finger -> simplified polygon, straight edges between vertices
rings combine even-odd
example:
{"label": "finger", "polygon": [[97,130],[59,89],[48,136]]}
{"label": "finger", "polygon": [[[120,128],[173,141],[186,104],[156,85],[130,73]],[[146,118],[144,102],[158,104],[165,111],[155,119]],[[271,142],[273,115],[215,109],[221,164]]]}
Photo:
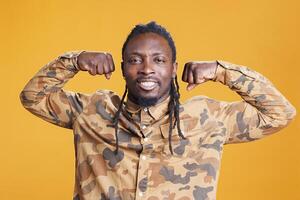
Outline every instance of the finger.
{"label": "finger", "polygon": [[104,60],[103,58],[103,66],[104,72],[106,79],[110,79],[111,75],[111,74],[108,61],[106,57],[105,58]]}
{"label": "finger", "polygon": [[194,70],[194,74],[193,72],[194,78],[194,82],[195,84],[199,84],[203,83],[207,81],[204,77],[202,77],[199,71],[200,70]]}
{"label": "finger", "polygon": [[184,70],[182,76],[182,81],[187,82],[188,82],[188,68],[189,66],[187,62],[184,66]]}
{"label": "finger", "polygon": [[188,71],[188,83],[196,83],[194,81],[194,77],[192,67],[190,67]]}
{"label": "finger", "polygon": [[110,53],[107,53],[106,55],[109,65],[110,72],[111,72],[115,71],[115,67],[112,56]]}
{"label": "finger", "polygon": [[84,65],[80,66],[80,69],[83,71],[88,71],[89,70],[89,66],[86,64],[82,64]]}
{"label": "finger", "polygon": [[96,75],[97,72],[96,67],[95,65],[91,65],[89,68],[88,72],[92,75],[94,75],[92,76]]}
{"label": "finger", "polygon": [[106,79],[108,79],[109,80],[111,76],[112,73],[110,72],[111,73],[106,73],[105,75]]}
{"label": "finger", "polygon": [[187,91],[189,91],[193,89],[200,84],[197,84],[189,83],[186,88]]}
{"label": "finger", "polygon": [[104,73],[103,64],[99,62],[97,65],[97,74],[102,75]]}
{"label": "finger", "polygon": [[193,77],[194,83],[197,83],[195,84],[200,83],[200,76],[199,69],[198,71],[196,67],[193,71]]}

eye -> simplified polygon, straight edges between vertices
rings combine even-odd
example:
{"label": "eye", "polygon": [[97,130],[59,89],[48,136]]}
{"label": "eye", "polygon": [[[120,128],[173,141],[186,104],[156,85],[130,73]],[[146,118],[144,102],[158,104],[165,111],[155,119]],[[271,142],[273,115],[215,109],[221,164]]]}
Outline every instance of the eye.
{"label": "eye", "polygon": [[155,63],[156,62],[161,64],[166,62],[166,59],[163,57],[156,57],[155,59]]}
{"label": "eye", "polygon": [[142,61],[142,59],[138,57],[133,57],[129,58],[128,62],[131,64],[140,64]]}

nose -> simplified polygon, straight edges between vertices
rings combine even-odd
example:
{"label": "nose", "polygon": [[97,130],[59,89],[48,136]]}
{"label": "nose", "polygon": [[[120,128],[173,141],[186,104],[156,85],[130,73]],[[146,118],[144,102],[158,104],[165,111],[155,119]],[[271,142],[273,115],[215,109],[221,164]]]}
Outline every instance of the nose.
{"label": "nose", "polygon": [[139,73],[145,75],[149,75],[155,73],[154,69],[152,68],[154,67],[152,61],[151,63],[150,59],[146,58],[147,59],[144,59],[143,65],[141,67],[139,71]]}

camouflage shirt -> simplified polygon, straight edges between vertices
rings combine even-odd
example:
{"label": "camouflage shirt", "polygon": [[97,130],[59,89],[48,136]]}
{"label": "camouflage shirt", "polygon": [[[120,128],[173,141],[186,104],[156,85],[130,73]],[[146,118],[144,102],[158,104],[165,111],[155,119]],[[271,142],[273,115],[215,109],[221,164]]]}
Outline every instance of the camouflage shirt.
{"label": "camouflage shirt", "polygon": [[175,128],[171,137],[172,146],[174,154],[170,154],[168,137],[169,125],[167,110],[169,98],[152,107],[143,108],[127,100],[120,115],[118,136],[119,140],[119,154],[113,154],[116,146],[115,131],[112,120],[120,104],[120,97],[114,92],[107,90],[100,90],[92,94],[77,93],[63,90],[64,84],[78,72],[77,59],[79,52],[69,52],[48,63],[31,79],[20,94],[21,102],[25,108],[42,119],[62,127],[73,129],[76,164],[76,173],[73,200],[131,200],[136,199],[157,200],[161,199],[170,200],[215,200],[221,160],[224,144],[247,142],[259,139],[276,132],[289,124],[296,114],[295,109],[279,91],[262,75],[246,67],[218,60],[218,66],[214,80],[227,86],[241,96],[242,101],[230,102],[219,101],[205,96],[196,96],[181,104],[180,111],[180,125],[186,140],[179,137]]}

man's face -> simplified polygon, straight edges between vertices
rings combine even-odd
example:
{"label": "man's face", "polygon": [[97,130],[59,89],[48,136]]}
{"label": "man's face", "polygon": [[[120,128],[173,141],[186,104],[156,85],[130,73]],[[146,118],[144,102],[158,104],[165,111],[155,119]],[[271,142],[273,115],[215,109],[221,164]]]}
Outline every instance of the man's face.
{"label": "man's face", "polygon": [[122,66],[122,71],[125,78],[128,89],[128,97],[134,102],[142,106],[148,106],[153,105],[162,101],[168,97],[169,93],[172,76],[175,77],[178,63],[172,62],[172,51],[166,39],[159,35],[154,33],[144,33],[133,38],[129,41],[124,52],[124,60]]}

